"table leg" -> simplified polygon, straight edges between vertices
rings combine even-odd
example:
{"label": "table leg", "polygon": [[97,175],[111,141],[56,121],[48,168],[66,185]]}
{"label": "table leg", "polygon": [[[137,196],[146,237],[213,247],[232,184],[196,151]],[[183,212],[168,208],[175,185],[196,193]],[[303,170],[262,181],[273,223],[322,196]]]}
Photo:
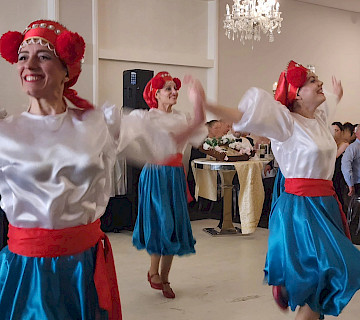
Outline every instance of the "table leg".
{"label": "table leg", "polygon": [[223,220],[222,227],[220,233],[221,234],[237,233],[237,232],[232,222],[232,199],[233,179],[236,171],[231,170],[227,171],[221,171],[219,172],[221,179],[221,186],[223,190]]}

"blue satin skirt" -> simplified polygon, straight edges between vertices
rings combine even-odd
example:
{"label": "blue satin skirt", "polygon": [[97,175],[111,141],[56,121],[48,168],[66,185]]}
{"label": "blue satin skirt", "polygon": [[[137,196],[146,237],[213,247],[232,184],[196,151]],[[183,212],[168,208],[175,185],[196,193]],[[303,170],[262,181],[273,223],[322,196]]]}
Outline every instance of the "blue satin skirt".
{"label": "blue satin skirt", "polygon": [[285,191],[285,178],[282,173],[279,167],[275,178],[272,196],[272,207],[274,206],[278,198],[280,197],[281,193]]}
{"label": "blue satin skirt", "polygon": [[293,311],[298,306],[309,305],[312,310],[322,315],[330,315],[337,316],[348,303],[360,286],[360,252],[345,235],[337,201],[333,196],[313,197],[304,197],[282,192],[273,208],[269,223],[269,229],[268,250],[265,268],[265,278],[269,285],[278,285],[285,286],[289,296],[289,305]]}
{"label": "blue satin skirt", "polygon": [[7,246],[0,253],[0,319],[5,320],[26,320],[43,319],[50,320],[69,319],[84,320],[95,319],[104,320],[108,319],[107,311],[100,309],[96,290],[93,278],[96,252],[96,246],[82,253],[70,256],[64,256],[53,258],[40,258],[26,257],[12,253]]}
{"label": "blue satin skirt", "polygon": [[193,237],[189,216],[187,204],[186,183],[184,171],[183,167],[177,167],[146,164],[141,173],[139,183],[139,200],[138,215],[135,227],[133,233],[133,244],[138,249],[146,249],[149,254],[166,255],[182,255],[195,253],[194,245],[196,241]]}

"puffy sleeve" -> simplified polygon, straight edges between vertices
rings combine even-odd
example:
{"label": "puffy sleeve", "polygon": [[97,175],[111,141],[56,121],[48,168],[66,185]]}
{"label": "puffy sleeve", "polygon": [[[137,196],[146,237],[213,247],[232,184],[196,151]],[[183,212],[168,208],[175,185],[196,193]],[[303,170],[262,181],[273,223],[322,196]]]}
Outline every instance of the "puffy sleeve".
{"label": "puffy sleeve", "polygon": [[[192,146],[197,148],[198,147],[202,144],[208,135],[208,129],[206,125],[204,124],[202,125],[201,125],[193,132],[189,138],[188,143]],[[186,117],[189,125],[192,120],[191,116],[188,114],[186,114]]]}
{"label": "puffy sleeve", "polygon": [[235,131],[249,132],[257,135],[262,136],[282,142],[286,141],[292,134],[294,126],[294,121],[290,111],[279,102],[275,100],[268,92],[258,88],[250,88],[244,95],[238,106],[239,111],[243,112],[242,118],[238,123],[234,123],[233,127]]}
{"label": "puffy sleeve", "polygon": [[142,163],[162,160],[172,154],[176,153],[176,145],[172,137],[167,131],[163,130],[149,119],[147,110],[136,110],[127,115],[123,114],[121,109],[114,105],[105,104],[102,108],[109,132],[115,142],[117,153],[133,161]]}

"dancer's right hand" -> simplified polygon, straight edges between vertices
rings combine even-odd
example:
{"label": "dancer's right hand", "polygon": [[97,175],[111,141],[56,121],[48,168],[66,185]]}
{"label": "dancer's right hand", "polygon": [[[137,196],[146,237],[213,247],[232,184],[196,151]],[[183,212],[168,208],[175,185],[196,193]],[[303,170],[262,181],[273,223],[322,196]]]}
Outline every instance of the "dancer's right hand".
{"label": "dancer's right hand", "polygon": [[193,103],[194,107],[194,122],[197,124],[202,124],[205,120],[205,110],[204,110],[206,103],[206,97],[205,92],[202,86],[202,85],[198,79],[194,79],[191,75],[186,75],[184,78],[184,83],[188,85],[188,96],[189,100]]}

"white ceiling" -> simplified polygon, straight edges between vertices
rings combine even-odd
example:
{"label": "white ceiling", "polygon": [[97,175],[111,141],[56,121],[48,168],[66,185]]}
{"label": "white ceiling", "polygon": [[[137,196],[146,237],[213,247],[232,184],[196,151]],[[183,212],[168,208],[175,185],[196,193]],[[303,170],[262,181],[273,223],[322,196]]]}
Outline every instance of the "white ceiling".
{"label": "white ceiling", "polygon": [[309,3],[312,4],[329,7],[348,11],[360,13],[360,0],[296,0],[296,1]]}

